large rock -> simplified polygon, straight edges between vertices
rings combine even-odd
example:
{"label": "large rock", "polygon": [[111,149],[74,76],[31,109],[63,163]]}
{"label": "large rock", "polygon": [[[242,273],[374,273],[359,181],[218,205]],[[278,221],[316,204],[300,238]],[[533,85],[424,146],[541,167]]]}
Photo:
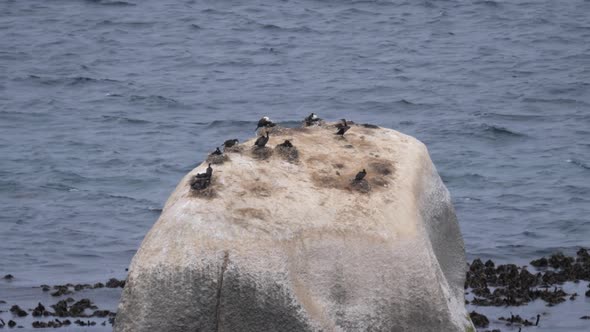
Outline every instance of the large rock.
{"label": "large rock", "polygon": [[[201,191],[191,190],[190,183],[195,174],[205,172],[206,164],[201,165],[185,176],[167,202],[158,221],[147,235],[132,262],[116,320],[115,331],[238,331],[242,332],[285,331],[471,331],[473,327],[464,308],[463,286],[466,266],[463,242],[449,195],[429,157],[426,147],[415,139],[392,130],[354,124],[343,138],[337,137],[333,125],[294,129],[273,128],[267,150],[252,151],[253,140],[246,142],[230,153],[223,164],[213,166],[213,177],[210,187]],[[289,139],[299,151],[277,148],[285,139]],[[361,169],[367,169],[366,181],[354,182],[353,178]]]}

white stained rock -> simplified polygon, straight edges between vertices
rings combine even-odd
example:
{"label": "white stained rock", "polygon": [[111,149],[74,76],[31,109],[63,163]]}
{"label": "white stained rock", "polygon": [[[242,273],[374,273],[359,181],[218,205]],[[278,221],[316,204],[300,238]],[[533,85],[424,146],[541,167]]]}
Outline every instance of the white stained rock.
{"label": "white stained rock", "polygon": [[[335,135],[334,123],[321,126],[295,129],[273,128],[265,149],[252,150],[255,138],[240,145],[223,164],[214,165],[211,183],[207,189],[196,191],[190,188],[191,179],[198,173],[204,173],[207,165],[202,164],[184,177],[167,202],[159,219],[147,235],[132,262],[115,323],[115,331],[234,331],[238,332],[291,331],[387,331],[432,332],[474,331],[464,306],[463,287],[466,269],[463,242],[449,194],[430,159],[426,147],[417,140],[393,130],[353,124],[343,138]],[[366,169],[367,176],[359,184],[352,181],[361,169]],[[296,148],[277,148],[287,138]]]}

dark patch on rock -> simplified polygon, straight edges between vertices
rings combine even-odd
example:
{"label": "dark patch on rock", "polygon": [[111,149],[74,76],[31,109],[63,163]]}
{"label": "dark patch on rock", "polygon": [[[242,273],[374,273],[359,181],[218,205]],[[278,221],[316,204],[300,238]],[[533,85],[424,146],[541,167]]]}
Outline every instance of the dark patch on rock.
{"label": "dark patch on rock", "polygon": [[345,145],[344,148],[348,149],[352,149],[355,147],[353,145],[347,144],[349,145]]}
{"label": "dark patch on rock", "polygon": [[489,325],[489,321],[487,317],[474,311],[473,311],[469,314],[471,319],[471,320],[475,326],[476,327],[486,327]]}
{"label": "dark patch on rock", "polygon": [[203,177],[195,176],[191,179],[190,184],[190,186],[192,190],[197,191],[202,191],[206,189],[210,186],[211,182],[211,177]]}
{"label": "dark patch on rock", "polygon": [[386,176],[392,175],[395,171],[395,167],[391,162],[387,161],[379,161],[377,162],[373,162],[369,164],[369,168],[371,172],[372,173],[381,175]]}
{"label": "dark patch on rock", "polygon": [[590,297],[590,290],[586,291],[585,295],[586,297]]}
{"label": "dark patch on rock", "polygon": [[[227,153],[242,153],[244,149],[244,146],[242,145],[237,145],[236,143],[236,145],[229,147],[224,147],[224,152]],[[227,161],[230,159],[228,158],[229,159],[225,161]]]}
{"label": "dark patch on rock", "polygon": [[376,125],[365,123],[366,124],[361,124],[361,126],[366,128],[373,129],[379,129],[380,127]]}
{"label": "dark patch on rock", "polygon": [[272,149],[268,147],[262,147],[254,146],[252,149],[252,153],[255,158],[261,160],[265,160],[271,157],[273,153]]}
{"label": "dark patch on rock", "polygon": [[351,181],[351,186],[350,184],[351,189],[362,193],[368,193],[371,191],[371,187],[368,181],[364,179],[360,180],[355,180]]}
{"label": "dark patch on rock", "polygon": [[28,316],[28,313],[22,309],[17,305],[14,305],[10,308],[10,312],[19,317],[23,317]]}
{"label": "dark patch on rock", "polygon": [[193,196],[201,198],[211,199],[217,197],[217,193],[216,192],[213,188],[209,187],[202,189],[196,189],[192,188],[191,193]]}
{"label": "dark patch on rock", "polygon": [[297,163],[299,160],[299,153],[296,147],[292,145],[292,143],[288,140],[284,140],[286,141],[282,143],[276,146],[275,145],[275,150],[279,156],[291,163]]}
{"label": "dark patch on rock", "polygon": [[228,156],[224,154],[220,155],[209,155],[206,161],[209,163],[216,165],[222,164],[230,160]]}

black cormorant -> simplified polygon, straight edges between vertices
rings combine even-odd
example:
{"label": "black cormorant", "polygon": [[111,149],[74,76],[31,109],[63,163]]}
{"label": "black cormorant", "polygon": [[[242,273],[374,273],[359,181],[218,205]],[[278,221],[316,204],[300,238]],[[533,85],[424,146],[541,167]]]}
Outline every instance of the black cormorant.
{"label": "black cormorant", "polygon": [[350,128],[350,126],[348,126],[346,120],[344,119],[342,119],[343,123],[341,124],[337,124],[336,127],[339,128],[338,132],[335,134],[343,137],[343,136]]}
{"label": "black cormorant", "polygon": [[274,124],[266,115],[259,120],[256,128],[255,131],[262,127],[270,127],[274,126]]}
{"label": "black cormorant", "polygon": [[365,169],[361,170],[363,171],[358,172],[356,176],[355,175],[355,179],[354,181],[358,182],[362,180],[363,180],[367,173]]}
{"label": "black cormorant", "polygon": [[239,143],[239,140],[237,139],[229,139],[231,140],[226,140],[224,143],[224,148],[230,148],[234,146]]}
{"label": "black cormorant", "polygon": [[260,148],[265,147],[265,146],[269,140],[269,133],[267,130],[266,135],[267,136],[261,136],[256,140],[254,145]]}
{"label": "black cormorant", "polygon": [[215,151],[210,154],[211,155],[222,155],[223,153],[219,148],[218,146]]}

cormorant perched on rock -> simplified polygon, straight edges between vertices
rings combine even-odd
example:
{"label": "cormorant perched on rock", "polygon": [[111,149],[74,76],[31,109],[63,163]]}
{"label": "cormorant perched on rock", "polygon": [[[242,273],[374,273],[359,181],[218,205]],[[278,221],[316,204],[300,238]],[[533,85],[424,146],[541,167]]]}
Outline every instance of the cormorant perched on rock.
{"label": "cormorant perched on rock", "polygon": [[347,123],[346,119],[341,119],[340,121],[343,123],[338,123],[334,126],[337,126],[335,127],[339,129],[347,125]]}
{"label": "cormorant perched on rock", "polygon": [[208,163],[208,168],[207,168],[205,173],[197,173],[196,178],[211,178],[213,170],[210,163],[209,165]]}
{"label": "cormorant perched on rock", "polygon": [[222,155],[223,153],[219,148],[218,146],[215,151],[210,154],[211,155]]}
{"label": "cormorant perched on rock", "polygon": [[269,133],[267,130],[266,135],[267,136],[261,136],[256,140],[254,145],[260,148],[265,147],[265,146],[269,140]]}
{"label": "cormorant perched on rock", "polygon": [[285,140],[284,142],[278,145],[279,146],[287,148],[292,148],[293,146],[293,145],[289,140]]}
{"label": "cormorant perched on rock", "polygon": [[365,169],[361,170],[363,171],[358,172],[356,176],[355,177],[354,181],[357,182],[361,181],[362,180],[363,180],[367,173]]}
{"label": "cormorant perched on rock", "polygon": [[224,148],[230,148],[234,146],[239,143],[239,140],[237,139],[229,139],[231,140],[226,140],[224,143]]}
{"label": "cormorant perched on rock", "polygon": [[275,125],[267,116],[263,116],[259,121],[255,130],[256,132],[259,128],[264,127],[271,127]]}
{"label": "cormorant perched on rock", "polygon": [[346,120],[342,118],[343,124],[338,125],[338,124],[336,125],[339,129],[336,135],[339,135],[343,137],[343,136],[350,128],[350,126],[348,126]]}
{"label": "cormorant perched on rock", "polygon": [[316,114],[312,112],[309,116],[306,117],[304,121],[306,126],[310,126],[322,120],[316,115]]}
{"label": "cormorant perched on rock", "polygon": [[205,189],[210,185],[212,176],[213,169],[211,168],[211,164],[209,164],[207,169],[205,173],[199,173],[195,176],[191,182],[191,188],[195,190],[201,190]]}

